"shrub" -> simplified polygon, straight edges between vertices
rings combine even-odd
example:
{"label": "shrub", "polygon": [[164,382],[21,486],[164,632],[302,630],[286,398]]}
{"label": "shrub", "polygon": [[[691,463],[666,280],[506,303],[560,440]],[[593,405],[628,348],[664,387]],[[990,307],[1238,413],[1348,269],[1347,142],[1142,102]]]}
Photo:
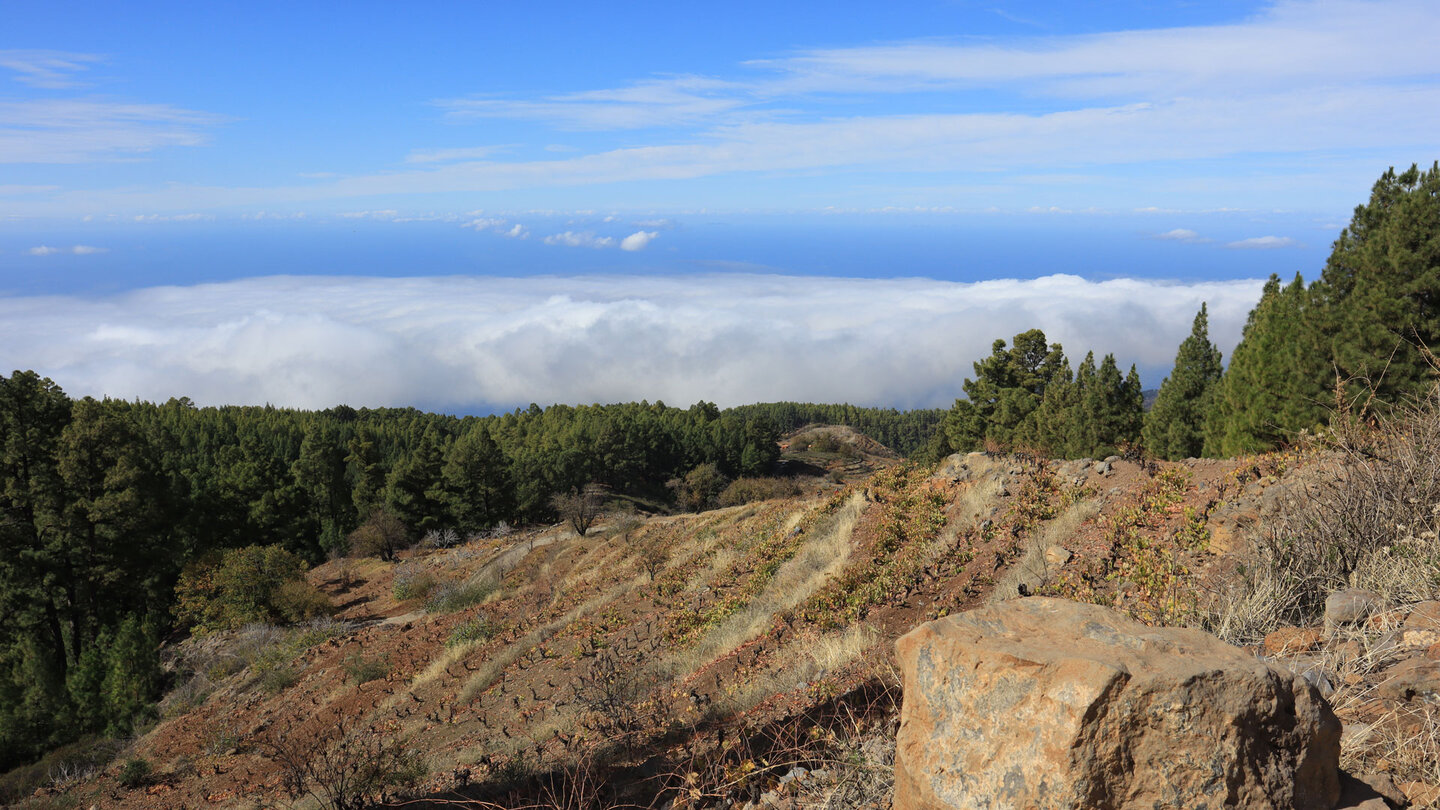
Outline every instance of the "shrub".
{"label": "shrub", "polygon": [[452,613],[482,602],[494,591],[494,586],[488,583],[470,581],[461,583],[444,583],[432,589],[426,604],[426,611],[433,613]]}
{"label": "shrub", "polygon": [[394,598],[398,601],[428,598],[439,583],[435,575],[420,564],[411,562],[397,567],[393,578],[392,591]]}
{"label": "shrub", "polygon": [[395,514],[383,509],[378,509],[369,516],[365,522],[351,533],[348,538],[350,553],[355,556],[378,557],[389,562],[394,559],[397,552],[407,547],[409,542],[408,533],[404,524]]}
{"label": "shrub", "polygon": [[124,787],[129,788],[139,787],[147,783],[151,774],[151,767],[148,761],[142,758],[132,758],[123,765],[117,777],[117,781]]}
{"label": "shrub", "polygon": [[281,618],[290,623],[295,623],[333,614],[334,606],[329,598],[315,586],[305,580],[301,579],[283,583],[276,590],[271,599],[272,605]]}
{"label": "shrub", "polygon": [[1327,593],[1345,587],[1372,588],[1394,603],[1440,598],[1440,458],[1440,393],[1432,393],[1426,400],[1396,410],[1371,427],[1340,424],[1331,438],[1337,468],[1329,480],[1303,488],[1297,510],[1270,525],[1259,541],[1257,556],[1236,584],[1221,595],[1208,625],[1228,625],[1225,633],[1238,641],[1248,641],[1279,624],[1305,625],[1319,620]]}
{"label": "shrub", "polygon": [[335,719],[335,735],[286,733],[292,729],[276,728],[255,741],[260,753],[280,767],[286,787],[293,799],[308,794],[329,810],[353,810],[370,806],[413,789],[427,776],[428,768],[420,755],[384,730],[366,726],[358,716],[340,714]]}
{"label": "shrub", "polygon": [[264,668],[260,673],[257,682],[262,690],[271,695],[277,694],[294,685],[299,680],[299,673],[291,663],[280,663]]}
{"label": "shrub", "polygon": [[427,532],[420,542],[421,548],[442,549],[449,549],[461,543],[461,536],[453,529],[446,529],[434,529]]}
{"label": "shrub", "polygon": [[713,506],[718,495],[725,487],[728,480],[714,463],[706,463],[697,466],[689,471],[683,479],[677,478],[667,482],[667,487],[674,491],[677,503],[682,508],[689,511],[702,511]]}
{"label": "shrub", "polygon": [[494,636],[499,629],[498,625],[482,612],[455,627],[452,631],[447,641],[447,646],[461,646],[467,644],[487,641]]}
{"label": "shrub", "polygon": [[[197,634],[237,628],[251,622],[266,622],[285,619],[275,601],[277,593],[287,583],[304,582],[305,563],[297,556],[278,545],[233,548],[219,555],[209,555],[186,566],[176,586],[176,615],[181,624],[187,625]],[[299,592],[291,591],[292,598]]]}
{"label": "shrub", "polygon": [[791,478],[771,478],[743,477],[735,480],[718,495],[719,505],[723,507],[741,505],[753,502],[794,496],[799,494],[801,490],[799,482]]}
{"label": "shrub", "polygon": [[387,677],[392,670],[387,656],[363,656],[357,653],[347,657],[344,661],[342,666],[350,678],[357,686]]}

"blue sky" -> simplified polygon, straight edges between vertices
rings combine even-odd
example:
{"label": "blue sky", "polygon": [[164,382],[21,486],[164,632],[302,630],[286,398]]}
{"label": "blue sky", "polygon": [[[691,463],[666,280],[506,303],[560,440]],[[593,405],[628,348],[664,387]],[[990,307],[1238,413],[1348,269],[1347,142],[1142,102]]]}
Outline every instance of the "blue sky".
{"label": "blue sky", "polygon": [[[1216,339],[1228,353],[1264,276],[1318,273],[1333,239],[1384,168],[1440,158],[1440,7],[1432,2],[1101,2],[733,3],[691,8],[670,3],[84,3],[7,1],[0,37],[0,365],[44,371],[76,393],[289,404],[415,404],[465,411],[542,401],[821,398],[903,405],[946,404],[990,340],[1039,325],[1075,354],[1113,350],[1157,385],[1203,294],[1209,294]],[[527,367],[497,369],[478,359],[508,342],[455,314],[444,333],[427,332],[423,312],[450,310],[445,278],[460,281],[475,313],[524,312],[557,356],[531,354]],[[430,371],[404,386],[318,384],[326,369],[363,367],[358,345]],[[862,297],[830,302],[854,322],[817,324],[803,300],[830,286]],[[998,320],[966,303],[1000,279],[1021,310]],[[726,323],[733,345],[716,339],[697,357],[685,334],[708,312]],[[916,279],[953,308],[930,321],[902,306]],[[1134,281],[1152,294],[1109,302],[1109,313],[1143,304],[1124,327],[1081,301],[1135,293]],[[288,350],[239,342],[237,323],[259,323]],[[780,284],[795,307],[755,306],[758,290]],[[575,367],[576,346],[615,362]],[[778,331],[790,336],[780,359],[763,356]],[[705,306],[691,306],[675,283],[704,293]],[[124,339],[130,319],[146,327],[145,340]],[[927,356],[937,329],[947,362]]]}

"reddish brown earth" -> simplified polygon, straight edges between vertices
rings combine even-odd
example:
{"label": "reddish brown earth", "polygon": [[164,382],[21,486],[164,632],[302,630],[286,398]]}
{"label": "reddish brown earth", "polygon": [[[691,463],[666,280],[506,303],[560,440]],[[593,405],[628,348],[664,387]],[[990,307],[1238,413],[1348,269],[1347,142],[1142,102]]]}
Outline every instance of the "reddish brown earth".
{"label": "reddish brown earth", "polygon": [[[615,779],[642,780],[651,797],[671,777],[759,767],[755,776],[719,783],[747,785],[749,799],[774,786],[753,739],[777,739],[849,713],[852,731],[883,729],[894,703],[893,641],[922,622],[983,603],[1060,520],[1075,522],[1056,542],[1074,555],[1041,587],[1045,593],[1113,604],[1146,621],[1189,603],[1233,569],[1227,552],[1279,497],[1265,495],[1297,462],[1289,457],[1144,465],[1116,459],[1108,467],[975,455],[961,474],[913,472],[898,486],[892,470],[803,497],[687,515],[650,517],[618,534],[624,516],[613,515],[583,539],[556,525],[445,550],[407,552],[399,563],[333,561],[312,571],[312,580],[330,595],[352,628],[294,654],[294,683],[271,691],[255,684],[254,666],[220,679],[202,703],[162,721],[132,747],[157,771],[153,785],[127,790],[115,781],[118,763],[102,778],[69,786],[62,797],[77,807],[164,808],[276,806],[289,801],[282,771],[264,752],[268,740],[298,745],[335,736],[337,726],[373,729],[422,752],[429,772],[421,792],[451,800],[493,794],[485,784],[517,763],[532,773],[590,762],[619,738],[628,744],[607,754]],[[423,566],[441,580],[496,582],[487,601],[450,613],[427,612],[422,601],[394,599],[396,572]],[[1115,520],[1127,510],[1140,516],[1138,533],[1186,578],[1172,582],[1134,575],[1134,560],[1115,542]],[[611,679],[622,681],[634,716],[617,718],[595,708],[596,674],[607,659],[620,662]],[[446,647],[455,628],[483,614],[500,630],[471,647]],[[897,549],[882,551],[923,502],[941,504],[930,530],[908,529]],[[750,605],[783,605],[725,644],[717,638]],[[667,565],[652,582],[642,569],[637,549],[647,542],[664,550]],[[710,786],[666,793],[667,798],[704,805],[719,799]],[[833,545],[829,573],[800,571],[790,561],[814,549],[818,566]],[[862,586],[903,568],[909,572],[855,604]],[[352,672],[359,661],[379,662],[383,676],[359,685]],[[868,473],[895,463],[867,446]],[[471,786],[457,792],[454,769],[469,768]],[[855,610],[855,620],[832,628],[834,610]],[[1179,536],[1187,525],[1209,531],[1210,541]],[[798,583],[789,593],[768,585],[779,578]],[[1156,498],[1157,479],[1173,481],[1166,497]],[[834,592],[854,572],[857,591]],[[691,631],[697,616],[721,618]]]}

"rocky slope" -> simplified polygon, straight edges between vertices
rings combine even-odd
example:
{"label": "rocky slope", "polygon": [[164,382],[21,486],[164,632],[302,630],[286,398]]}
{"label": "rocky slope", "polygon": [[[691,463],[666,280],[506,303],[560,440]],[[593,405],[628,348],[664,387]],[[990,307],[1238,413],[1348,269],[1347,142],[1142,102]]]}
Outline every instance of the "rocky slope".
{"label": "rocky slope", "polygon": [[[473,540],[456,548],[408,551],[397,563],[341,559],[315,569],[311,578],[340,605],[334,621],[293,628],[253,628],[180,644],[170,651],[176,686],[162,707],[164,718],[103,773],[54,779],[27,806],[140,808],[336,806],[345,768],[358,762],[387,774],[370,795],[430,797],[433,806],[661,804],[887,806],[899,691],[893,641],[925,621],[1031,593],[1111,605],[1148,624],[1200,624],[1225,632],[1236,611],[1216,608],[1244,572],[1245,553],[1270,516],[1292,507],[1308,476],[1324,475],[1324,461],[1288,456],[1154,465],[1119,459],[1057,462],[1022,457],[956,456],[935,471],[905,466],[863,447],[878,469],[795,497],[678,516],[609,513],[585,538],[557,525]],[[1409,620],[1426,609],[1383,612],[1327,630],[1291,629],[1291,644],[1251,621],[1252,653],[1277,658],[1327,683],[1344,728],[1342,759],[1355,773],[1394,774],[1396,799],[1425,803],[1440,775],[1382,751],[1427,750],[1403,735],[1437,735],[1433,680]],[[134,758],[150,764],[149,777],[122,779],[122,764]],[[1392,689],[1399,666],[1414,677]]]}

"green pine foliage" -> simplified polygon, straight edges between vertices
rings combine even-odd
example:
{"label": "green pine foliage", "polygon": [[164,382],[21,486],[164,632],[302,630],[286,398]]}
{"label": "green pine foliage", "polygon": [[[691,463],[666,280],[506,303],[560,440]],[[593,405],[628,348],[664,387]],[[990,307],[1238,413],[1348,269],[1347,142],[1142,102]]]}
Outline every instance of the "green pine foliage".
{"label": "green pine foliage", "polygon": [[1433,349],[1440,335],[1440,205],[1440,163],[1421,171],[1416,165],[1401,173],[1390,168],[1375,184],[1368,202],[1356,208],[1350,224],[1339,234],[1320,279],[1307,289],[1300,275],[1283,287],[1275,276],[1269,280],[1227,368],[1206,421],[1204,454],[1222,456],[1264,451],[1293,440],[1302,432],[1322,428],[1335,410],[1357,412],[1382,410],[1423,393],[1436,383]]}
{"label": "green pine foliage", "polygon": [[1209,340],[1207,307],[1203,303],[1193,322],[1191,334],[1180,344],[1172,372],[1162,383],[1153,407],[1144,419],[1143,438],[1146,450],[1157,457],[1172,460],[1200,456],[1204,447],[1206,419],[1211,410],[1215,387],[1223,374],[1221,353]]}
{"label": "green pine foliage", "polygon": [[1143,408],[1143,396],[1139,376],[1134,366],[1123,376],[1113,355],[1107,354],[1097,368],[1093,353],[1089,353],[1073,373],[1060,344],[1047,344],[1042,331],[1032,330],[1016,335],[1012,349],[1002,339],[994,342],[991,356],[975,364],[976,378],[963,383],[968,399],[958,400],[945,421],[947,447],[955,452],[992,448],[1023,448],[1058,457],[1101,457],[1116,453],[1121,444],[1134,443],[1139,437]]}
{"label": "green pine foliage", "polygon": [[1302,430],[1314,430],[1327,421],[1325,380],[1330,364],[1317,338],[1310,295],[1299,275],[1288,285],[1282,287],[1278,277],[1272,276],[1265,286],[1260,302],[1251,312],[1229,366],[1216,389],[1205,427],[1204,456],[1224,457],[1261,452],[1290,441]]}

